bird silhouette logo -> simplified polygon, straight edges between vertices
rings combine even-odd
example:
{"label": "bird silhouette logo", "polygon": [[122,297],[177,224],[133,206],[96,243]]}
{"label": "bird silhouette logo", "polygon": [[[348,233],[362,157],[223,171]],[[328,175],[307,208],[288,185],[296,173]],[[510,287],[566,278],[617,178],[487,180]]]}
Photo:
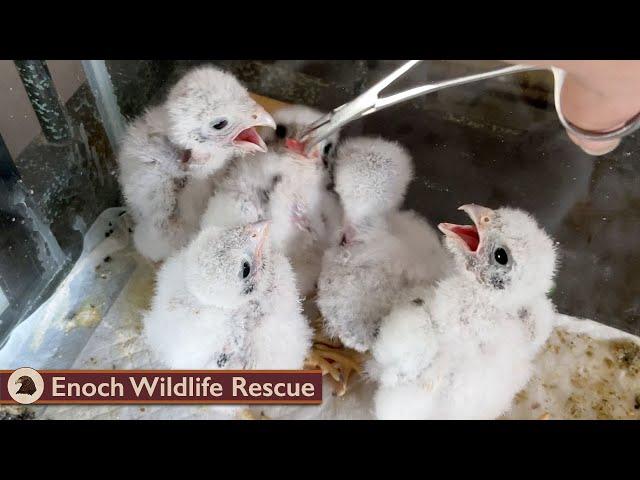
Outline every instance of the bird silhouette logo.
{"label": "bird silhouette logo", "polygon": [[16,393],[16,394],[20,394],[33,395],[37,389],[35,384],[33,380],[30,376],[24,375],[14,382],[17,384],[20,384],[20,387]]}
{"label": "bird silhouette logo", "polygon": [[30,404],[36,402],[42,395],[44,391],[44,381],[40,373],[33,369],[25,367],[15,370],[9,377],[7,384],[8,393],[15,402],[22,404]]}

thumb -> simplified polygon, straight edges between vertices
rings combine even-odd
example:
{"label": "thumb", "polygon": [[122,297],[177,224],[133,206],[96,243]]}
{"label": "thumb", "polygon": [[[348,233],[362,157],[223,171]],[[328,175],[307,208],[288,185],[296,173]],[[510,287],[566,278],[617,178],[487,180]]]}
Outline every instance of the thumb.
{"label": "thumb", "polygon": [[[555,66],[562,69],[567,73],[560,97],[561,105],[557,106],[571,124],[583,129],[598,132],[606,132],[619,128],[640,111],[640,91],[637,87],[640,73],[640,62],[616,61],[508,61],[508,63],[522,63],[545,67]],[[611,152],[620,144],[620,139],[600,140],[588,140],[568,132],[570,139],[587,153],[593,155],[601,155]]]}
{"label": "thumb", "polygon": [[585,152],[590,155],[595,156],[600,156],[611,152],[619,146],[621,139],[599,140],[591,140],[578,137],[567,130],[568,137]]}

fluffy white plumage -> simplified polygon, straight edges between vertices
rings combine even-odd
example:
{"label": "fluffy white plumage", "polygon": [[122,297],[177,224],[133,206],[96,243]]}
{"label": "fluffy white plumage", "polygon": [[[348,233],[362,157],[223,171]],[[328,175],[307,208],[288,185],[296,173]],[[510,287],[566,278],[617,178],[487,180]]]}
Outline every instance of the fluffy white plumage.
{"label": "fluffy white plumage", "polygon": [[447,235],[446,243],[454,258],[455,265],[453,273],[433,288],[418,288],[408,292],[383,321],[378,337],[372,349],[373,359],[368,366],[369,374],[380,382],[375,396],[376,416],[382,419],[494,419],[507,410],[516,393],[525,386],[531,374],[533,358],[551,332],[554,308],[546,295],[552,286],[556,263],[555,249],[552,241],[529,214],[516,209],[502,208],[495,211],[473,205],[461,207],[469,214],[477,227],[441,224],[440,229]]}
{"label": "fluffy white plumage", "polygon": [[252,100],[242,85],[231,75],[211,67],[200,67],[186,74],[171,90],[165,103],[149,109],[129,126],[122,142],[118,157],[120,182],[126,203],[135,223],[134,244],[141,254],[153,261],[163,260],[173,251],[184,246],[197,230],[213,186],[213,175],[233,157],[250,152],[265,151],[265,145],[254,128],[260,125],[276,126],[269,114]]}
{"label": "fluffy white plumage", "polygon": [[272,247],[288,256],[295,273],[300,294],[305,295],[314,290],[319,273],[322,254],[341,223],[341,209],[334,192],[328,190],[329,176],[324,160],[331,154],[331,147],[337,140],[337,134],[319,144],[305,157],[285,148],[285,136],[298,134],[299,130],[319,117],[321,113],[307,107],[293,106],[284,108],[274,113],[274,118],[277,123],[275,133],[264,135],[271,151],[265,154],[240,160],[229,166],[219,183],[202,219],[203,227],[214,225],[221,226],[238,225],[264,219],[272,220]]}
{"label": "fluffy white plumage", "polygon": [[335,187],[344,209],[344,225],[341,236],[334,245],[325,252],[318,287],[318,305],[325,321],[325,329],[328,334],[339,338],[346,346],[361,351],[369,350],[376,336],[380,322],[388,313],[402,291],[420,284],[431,284],[446,272],[447,260],[438,236],[425,220],[412,211],[398,211],[412,176],[411,158],[407,152],[397,144],[380,139],[356,138],[344,142],[339,148],[336,160]]}
{"label": "fluffy white plumage", "polygon": [[408,152],[401,145],[380,138],[356,137],[344,141],[339,148],[335,176],[335,189],[339,194],[348,222],[356,225],[385,213],[397,210],[403,202],[407,188],[413,177],[413,169],[412,160]]}
{"label": "fluffy white plumage", "polygon": [[149,313],[144,317],[144,330],[148,344],[158,360],[171,369],[300,369],[310,346],[312,331],[303,315],[290,265],[284,256],[270,249],[267,237],[268,221],[227,229],[211,227],[200,232],[188,247],[170,257],[158,273],[156,290]]}

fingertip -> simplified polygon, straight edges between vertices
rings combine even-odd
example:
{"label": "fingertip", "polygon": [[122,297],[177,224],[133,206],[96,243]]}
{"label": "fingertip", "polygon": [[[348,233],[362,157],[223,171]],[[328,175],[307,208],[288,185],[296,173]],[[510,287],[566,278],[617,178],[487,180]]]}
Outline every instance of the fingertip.
{"label": "fingertip", "polygon": [[620,139],[616,139],[601,141],[588,140],[578,137],[570,132],[567,132],[570,139],[586,153],[593,156],[601,156],[610,153],[618,147],[621,141]]}

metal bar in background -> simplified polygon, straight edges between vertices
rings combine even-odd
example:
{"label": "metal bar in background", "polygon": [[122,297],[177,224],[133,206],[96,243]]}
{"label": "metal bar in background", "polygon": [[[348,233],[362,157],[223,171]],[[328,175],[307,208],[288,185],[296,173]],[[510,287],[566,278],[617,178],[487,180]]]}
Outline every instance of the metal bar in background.
{"label": "metal bar in background", "polygon": [[11,180],[19,178],[18,172],[12,159],[9,151],[1,135],[0,136],[0,179]]}
{"label": "metal bar in background", "polygon": [[[18,178],[18,173],[7,147],[1,135],[0,136],[0,185],[5,181],[9,182],[14,181]],[[6,295],[0,285],[0,317],[9,305],[9,301]],[[3,329],[0,323],[0,331]],[[0,205],[0,209],[2,209],[2,205]]]}
{"label": "metal bar in background", "polygon": [[53,83],[50,73],[44,60],[14,60],[23,84],[46,139],[50,142],[55,143],[67,142],[72,136],[70,126],[66,117],[64,107]]}
{"label": "metal bar in background", "polygon": [[9,305],[9,301],[4,293],[0,287],[0,314],[1,314],[6,310]]}
{"label": "metal bar in background", "polygon": [[54,234],[21,179],[20,174],[0,134],[0,347],[15,326],[43,301],[43,294],[49,286],[54,285],[69,259],[60,246]]}
{"label": "metal bar in background", "polygon": [[99,113],[104,127],[114,152],[116,152],[119,141],[124,133],[125,127],[124,119],[120,111],[114,91],[114,88],[106,64],[104,60],[82,60],[82,63],[88,83],[94,96]]}

